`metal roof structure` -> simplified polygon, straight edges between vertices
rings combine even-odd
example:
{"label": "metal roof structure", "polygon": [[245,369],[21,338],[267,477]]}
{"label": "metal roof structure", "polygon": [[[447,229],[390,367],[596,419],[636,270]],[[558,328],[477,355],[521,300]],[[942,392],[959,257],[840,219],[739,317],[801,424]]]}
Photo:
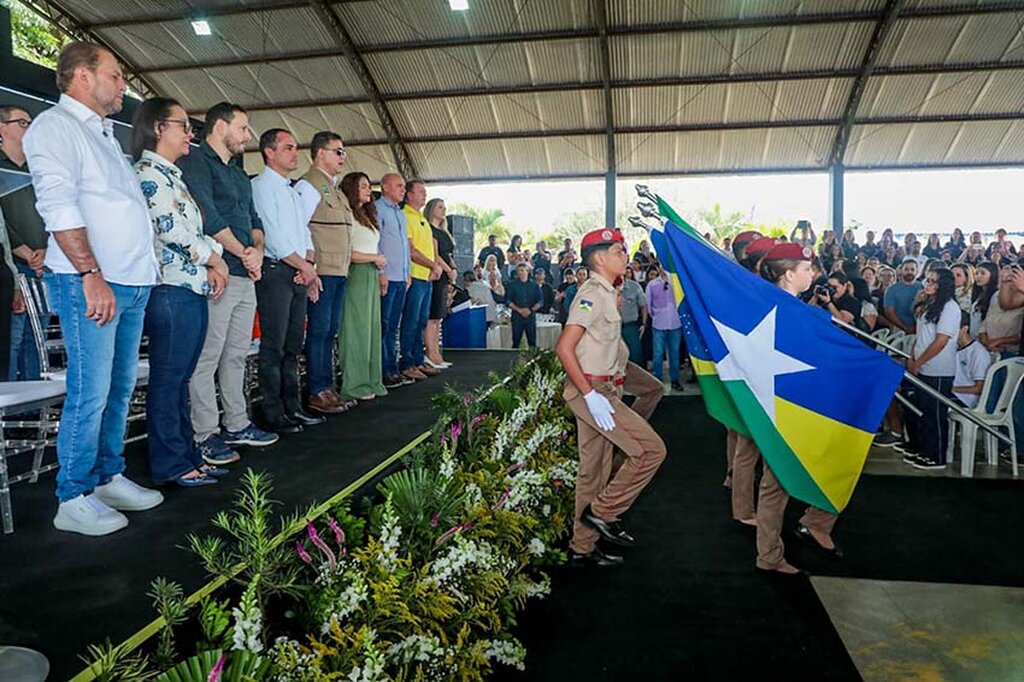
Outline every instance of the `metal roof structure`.
{"label": "metal roof structure", "polygon": [[[350,151],[349,165],[375,177],[394,168],[433,181],[569,178],[880,168],[963,167],[1024,164],[1024,0],[469,0],[469,11],[452,12],[446,0],[254,0],[22,0],[70,32],[102,41],[126,64],[136,90],[175,97],[194,115],[225,98],[249,108],[252,128],[286,127],[306,142],[318,129],[338,130]],[[190,19],[207,18],[214,35],[195,36]],[[259,168],[258,154],[252,153],[248,168]]]}

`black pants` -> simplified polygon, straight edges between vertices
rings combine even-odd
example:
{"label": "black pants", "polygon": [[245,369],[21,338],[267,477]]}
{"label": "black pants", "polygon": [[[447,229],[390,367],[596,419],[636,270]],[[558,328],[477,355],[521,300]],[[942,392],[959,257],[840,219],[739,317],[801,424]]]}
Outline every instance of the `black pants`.
{"label": "black pants", "polygon": [[[14,276],[8,268],[0,262],[0,376],[5,382],[9,375],[11,348],[12,301],[15,288]],[[4,249],[0,246],[0,261],[4,258]]]}
{"label": "black pants", "polygon": [[511,317],[512,323],[512,345],[513,349],[519,349],[524,330],[527,338],[528,347],[532,348],[536,348],[536,314],[533,313],[527,318],[522,317],[519,313],[513,312]]}
{"label": "black pants", "polygon": [[[908,412],[906,422],[910,445],[918,449],[922,457],[936,463],[945,463],[948,443],[948,408],[930,395],[919,389],[913,389],[912,402],[923,414],[919,418]],[[952,386],[954,377],[950,376],[941,377],[918,375],[920,379],[946,397],[952,399]]]}
{"label": "black pants", "polygon": [[259,384],[263,401],[263,413],[268,420],[277,420],[287,413],[294,413],[300,409],[298,366],[298,357],[302,349],[307,301],[307,291],[305,287],[292,281],[298,271],[283,262],[265,259],[262,277],[256,284],[257,304],[261,333],[259,356]]}

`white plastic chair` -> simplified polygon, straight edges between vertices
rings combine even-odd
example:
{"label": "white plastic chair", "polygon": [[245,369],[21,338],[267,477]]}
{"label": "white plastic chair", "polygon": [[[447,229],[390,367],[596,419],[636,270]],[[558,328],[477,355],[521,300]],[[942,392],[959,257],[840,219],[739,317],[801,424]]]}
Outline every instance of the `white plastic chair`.
{"label": "white plastic chair", "polygon": [[[977,406],[969,410],[992,427],[1006,426],[1009,430],[1009,437],[1014,441],[1014,433],[1012,421],[1012,404],[1024,376],[1024,359],[1012,358],[994,363],[987,372]],[[961,430],[960,447],[961,477],[973,477],[978,427],[973,421],[950,410],[947,455],[948,462],[953,460],[956,429],[959,424]],[[986,407],[994,390],[994,376],[1005,371],[1005,378],[998,398],[992,412],[987,412]],[[986,457],[989,465],[996,465],[998,448],[995,443],[996,437],[986,434]],[[1017,467],[1016,448],[1015,443],[1011,448],[1013,463],[1013,476],[1017,476]]]}
{"label": "white plastic chair", "polygon": [[881,328],[871,333],[871,337],[883,343],[888,343],[892,337],[892,333],[890,329],[886,328]]}

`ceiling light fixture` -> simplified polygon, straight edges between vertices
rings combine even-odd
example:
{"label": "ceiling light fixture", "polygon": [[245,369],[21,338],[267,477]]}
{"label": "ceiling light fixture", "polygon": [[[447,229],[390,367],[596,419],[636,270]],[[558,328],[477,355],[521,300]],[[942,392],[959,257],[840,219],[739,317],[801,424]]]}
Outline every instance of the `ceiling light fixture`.
{"label": "ceiling light fixture", "polygon": [[191,25],[196,35],[203,36],[207,36],[212,35],[211,27],[206,19],[202,19],[191,20]]}
{"label": "ceiling light fixture", "polygon": [[469,0],[449,0],[449,4],[452,11],[464,11],[469,9]]}

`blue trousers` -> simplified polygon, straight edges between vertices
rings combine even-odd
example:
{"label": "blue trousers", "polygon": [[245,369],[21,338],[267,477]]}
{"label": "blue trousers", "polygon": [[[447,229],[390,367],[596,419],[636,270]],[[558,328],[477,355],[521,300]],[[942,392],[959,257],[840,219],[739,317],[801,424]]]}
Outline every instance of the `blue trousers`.
{"label": "blue trousers", "polygon": [[45,278],[50,291],[52,308],[58,314],[67,352],[67,393],[57,440],[57,451],[60,467],[57,479],[57,496],[62,502],[90,492],[98,485],[105,484],[124,470],[123,450],[129,403],[136,382],[140,344],[146,307],[152,287],[110,284],[116,300],[116,313],[111,321],[102,326],[85,317],[86,303],[81,278],[76,274],[60,274],[46,273]]}
{"label": "blue trousers", "polygon": [[406,297],[401,324],[401,369],[404,370],[423,365],[425,360],[423,338],[426,325],[429,317],[430,303],[432,295],[432,285],[430,281],[413,278]]}
{"label": "blue trousers", "polygon": [[[41,375],[40,361],[33,330],[27,313],[17,313],[12,315],[11,324],[11,347],[9,380],[14,381],[39,380]],[[15,259],[15,264],[18,272],[28,278],[37,278],[36,273],[19,259]],[[40,317],[44,328],[49,322],[49,315]]]}
{"label": "blue trousers", "polygon": [[397,348],[398,334],[406,297],[406,285],[404,281],[389,281],[386,294],[381,299],[382,350],[382,367],[384,378],[399,374]]}
{"label": "blue trousers", "polygon": [[146,308],[145,323],[149,354],[149,377],[146,399],[148,447],[152,481],[159,483],[169,481],[200,467],[202,460],[194,442],[189,399],[189,382],[203,347],[208,323],[208,305],[205,297],[181,286],[161,285],[153,289]]}
{"label": "blue trousers", "polygon": [[316,303],[309,302],[307,308],[306,353],[308,378],[310,395],[315,395],[332,386],[335,378],[333,359],[333,351],[339,332],[343,310],[344,294],[347,276],[321,276],[323,288]]}
{"label": "blue trousers", "polygon": [[511,316],[512,336],[512,349],[519,349],[524,331],[527,338],[527,343],[529,348],[536,348],[536,314],[531,314],[528,318],[524,318],[514,311]]}
{"label": "blue trousers", "polygon": [[658,380],[662,380],[662,364],[666,351],[669,363],[669,375],[672,383],[678,383],[680,378],[680,348],[682,336],[682,328],[671,330],[653,329],[653,355],[652,372]]}
{"label": "blue trousers", "polygon": [[621,327],[621,335],[629,350],[629,361],[644,367],[642,347],[639,329],[640,325],[639,321],[630,323],[623,323]]}

